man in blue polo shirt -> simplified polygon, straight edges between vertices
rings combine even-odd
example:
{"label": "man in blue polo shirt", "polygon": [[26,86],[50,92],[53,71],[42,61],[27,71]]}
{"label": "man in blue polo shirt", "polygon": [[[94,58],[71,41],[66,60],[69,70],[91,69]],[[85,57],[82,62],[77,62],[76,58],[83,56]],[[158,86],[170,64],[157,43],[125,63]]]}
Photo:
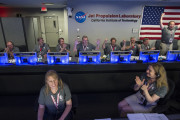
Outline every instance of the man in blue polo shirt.
{"label": "man in blue polo shirt", "polygon": [[82,42],[78,42],[78,40],[75,40],[74,48],[73,51],[76,52],[77,50],[77,55],[79,55],[79,51],[86,51],[99,50],[100,40],[97,40],[97,46],[96,46],[92,44],[88,41],[88,37],[87,36],[83,36],[82,38]]}

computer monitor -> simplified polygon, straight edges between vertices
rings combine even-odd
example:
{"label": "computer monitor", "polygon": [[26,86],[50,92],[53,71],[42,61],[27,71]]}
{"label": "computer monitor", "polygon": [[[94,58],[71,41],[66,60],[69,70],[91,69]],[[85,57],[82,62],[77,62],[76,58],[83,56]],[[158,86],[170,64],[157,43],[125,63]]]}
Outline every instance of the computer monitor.
{"label": "computer monitor", "polygon": [[15,62],[17,65],[26,64],[36,64],[37,62],[37,56],[36,52],[15,52],[14,55]]}
{"label": "computer monitor", "polygon": [[145,51],[140,51],[139,56],[139,60],[141,60],[145,63],[149,62],[152,63],[156,63],[158,61],[158,57],[160,52],[159,50],[143,50]]}
{"label": "computer monitor", "polygon": [[111,63],[130,63],[130,59],[131,57],[132,51],[111,51],[111,54],[110,59]]}
{"label": "computer monitor", "polygon": [[101,52],[99,51],[80,51],[79,54],[79,63],[101,63],[101,58],[100,60],[101,54]]}
{"label": "computer monitor", "polygon": [[166,60],[171,61],[180,61],[180,50],[170,50],[167,52],[166,59]]}
{"label": "computer monitor", "polygon": [[47,55],[47,63],[50,64],[68,64],[69,62],[69,53],[67,52],[48,52]]}
{"label": "computer monitor", "polygon": [[0,52],[0,64],[3,64],[8,63],[8,56],[6,52]]}

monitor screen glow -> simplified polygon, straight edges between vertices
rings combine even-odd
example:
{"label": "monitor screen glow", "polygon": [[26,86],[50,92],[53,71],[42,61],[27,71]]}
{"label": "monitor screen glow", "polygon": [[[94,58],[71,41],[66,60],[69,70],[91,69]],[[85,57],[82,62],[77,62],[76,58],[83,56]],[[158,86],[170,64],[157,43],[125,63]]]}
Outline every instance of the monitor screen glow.
{"label": "monitor screen glow", "polygon": [[8,56],[6,52],[0,52],[0,64],[3,64],[8,63]]}
{"label": "monitor screen glow", "polygon": [[140,51],[139,56],[139,60],[141,60],[145,63],[149,62],[154,63],[158,62],[158,58],[160,51],[158,50],[147,50],[143,51]]}
{"label": "monitor screen glow", "polygon": [[110,59],[112,64],[113,63],[130,63],[130,59],[131,57],[132,51],[112,51],[111,54]]}
{"label": "monitor screen glow", "polygon": [[37,56],[36,52],[15,52],[14,55],[15,62],[17,65],[24,64],[36,64],[37,62]]}
{"label": "monitor screen glow", "polygon": [[172,50],[168,51],[166,56],[166,60],[171,61],[180,61],[180,51],[178,50]]}
{"label": "monitor screen glow", "polygon": [[68,64],[69,62],[69,53],[67,52],[48,52],[47,55],[47,60],[48,64]]}
{"label": "monitor screen glow", "polygon": [[101,58],[100,60],[101,54],[101,52],[99,51],[80,51],[79,54],[79,63],[101,63]]}

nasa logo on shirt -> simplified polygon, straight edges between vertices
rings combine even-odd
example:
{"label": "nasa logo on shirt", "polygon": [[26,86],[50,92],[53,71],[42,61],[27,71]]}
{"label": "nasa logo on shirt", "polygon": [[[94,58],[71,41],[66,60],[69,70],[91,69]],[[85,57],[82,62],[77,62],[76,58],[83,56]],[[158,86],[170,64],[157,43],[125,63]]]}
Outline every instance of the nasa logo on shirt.
{"label": "nasa logo on shirt", "polygon": [[75,20],[79,23],[83,23],[86,19],[86,14],[84,12],[80,11],[76,13],[75,16]]}
{"label": "nasa logo on shirt", "polygon": [[64,99],[62,95],[60,95],[59,100],[62,101],[64,100],[62,99]]}

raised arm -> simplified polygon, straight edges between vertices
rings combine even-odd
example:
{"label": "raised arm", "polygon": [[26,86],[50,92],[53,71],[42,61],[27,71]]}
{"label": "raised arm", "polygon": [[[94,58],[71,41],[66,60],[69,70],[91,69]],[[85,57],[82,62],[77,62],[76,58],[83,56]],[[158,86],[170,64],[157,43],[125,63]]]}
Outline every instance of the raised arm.
{"label": "raised arm", "polygon": [[100,44],[100,39],[97,39],[97,43],[96,50],[99,50]]}
{"label": "raised arm", "polygon": [[126,50],[126,40],[123,40],[123,47],[121,47],[122,52],[123,51]]}
{"label": "raised arm", "polygon": [[107,43],[108,39],[106,38],[102,46],[102,49],[105,49],[105,44]]}
{"label": "raised arm", "polygon": [[73,52],[77,52],[77,44],[79,44],[78,40],[75,40],[74,45]]}
{"label": "raised arm", "polygon": [[178,30],[180,28],[180,24],[176,26],[178,26]]}
{"label": "raised arm", "polygon": [[161,14],[160,24],[160,28],[163,29],[164,28],[163,21],[162,23],[163,19],[162,21],[164,15],[166,14],[164,13]]}

